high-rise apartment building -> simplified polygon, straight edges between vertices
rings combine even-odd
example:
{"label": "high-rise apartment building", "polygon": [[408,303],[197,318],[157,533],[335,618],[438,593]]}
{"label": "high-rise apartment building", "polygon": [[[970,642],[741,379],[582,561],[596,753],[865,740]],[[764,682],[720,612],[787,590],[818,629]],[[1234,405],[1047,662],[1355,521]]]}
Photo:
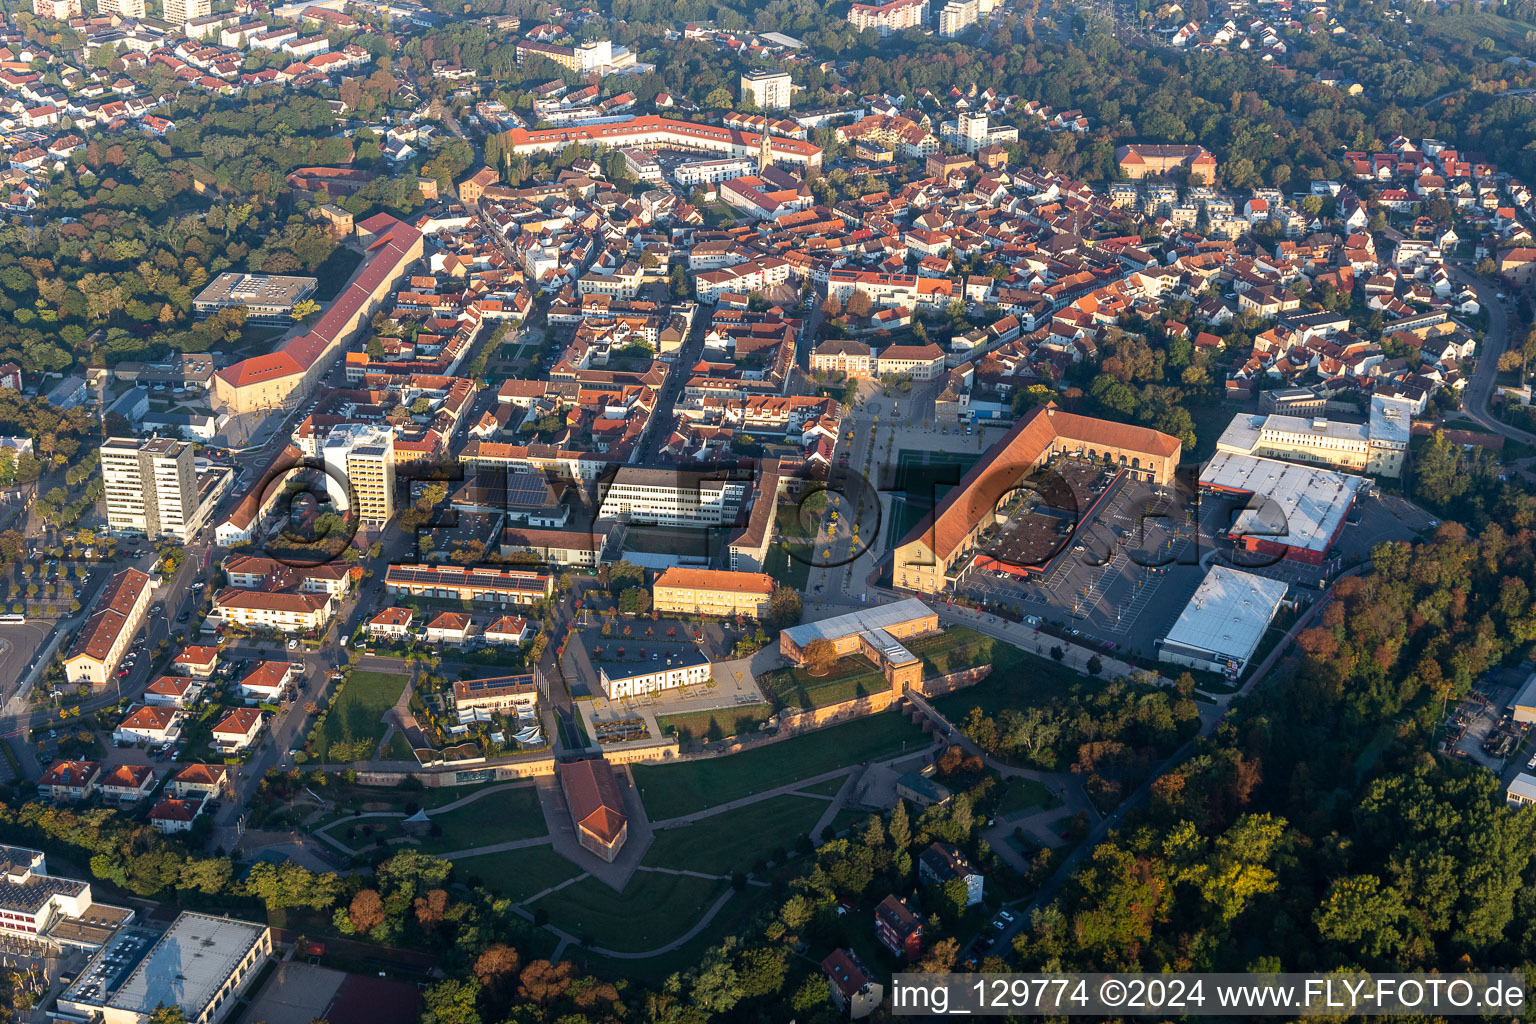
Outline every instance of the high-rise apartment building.
{"label": "high-rise apartment building", "polygon": [[100,455],[108,508],[108,528],[115,533],[136,533],[152,538],[171,536],[186,542],[203,525],[192,443],[169,438],[113,437],[101,446]]}
{"label": "high-rise apartment building", "polygon": [[82,8],[80,0],[33,0],[33,12],[36,16],[60,20],[64,20],[71,17],[79,17],[82,13]]}
{"label": "high-rise apartment building", "polygon": [[191,19],[205,17],[211,14],[211,0],[164,0],[163,7],[165,20],[175,26],[183,25]]}
{"label": "high-rise apartment building", "polygon": [[98,0],[98,12],[115,14],[124,19],[141,20],[146,16],[145,0]]}
{"label": "high-rise apartment building", "polygon": [[940,12],[938,30],[940,35],[947,38],[957,36],[968,27],[978,23],[980,12],[979,0],[951,0]]}
{"label": "high-rise apartment building", "polygon": [[792,100],[792,83],[790,74],[780,71],[754,70],[740,75],[740,95],[742,100],[751,99],[760,110],[776,110],[790,108]]}
{"label": "high-rise apartment building", "polygon": [[334,429],[327,435],[322,451],[326,467],[327,491],[339,511],[351,511],[364,524],[378,526],[385,524],[393,515],[395,479],[393,433],[388,429],[365,424],[350,424]]}
{"label": "high-rise apartment building", "polygon": [[887,3],[879,4],[852,3],[847,19],[856,29],[874,28],[882,37],[909,28],[921,28],[927,23],[929,14],[929,0],[891,0]]}

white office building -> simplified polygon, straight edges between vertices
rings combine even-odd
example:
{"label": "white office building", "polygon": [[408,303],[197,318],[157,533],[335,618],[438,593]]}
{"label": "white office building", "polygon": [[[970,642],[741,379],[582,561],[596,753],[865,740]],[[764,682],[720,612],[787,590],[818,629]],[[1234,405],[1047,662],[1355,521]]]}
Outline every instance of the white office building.
{"label": "white office building", "polygon": [[622,519],[628,522],[676,526],[709,526],[733,523],[753,484],[748,480],[721,479],[727,474],[719,472],[621,467],[610,482],[598,484],[602,499],[598,518]]}

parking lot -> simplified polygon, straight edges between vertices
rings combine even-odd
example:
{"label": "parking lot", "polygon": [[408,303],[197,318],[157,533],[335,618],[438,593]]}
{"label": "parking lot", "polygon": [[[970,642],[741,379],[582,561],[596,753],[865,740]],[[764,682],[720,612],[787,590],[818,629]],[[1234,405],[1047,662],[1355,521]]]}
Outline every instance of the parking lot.
{"label": "parking lot", "polygon": [[[984,555],[966,571],[961,588],[971,595],[1078,631],[1109,649],[1129,649],[1151,654],[1153,640],[1161,637],[1195,589],[1204,571],[1199,565],[1191,512],[1169,490],[1066,460],[1052,467],[1051,475],[1065,486],[1042,489],[1041,499],[1016,514],[999,531],[997,542],[980,546]],[[1044,550],[1050,551],[1044,561],[1027,562]],[[1001,563],[992,569],[989,557]]]}
{"label": "parking lot", "polygon": [[[1382,542],[1412,539],[1435,523],[1429,514],[1398,497],[1371,492],[1361,497],[1321,567],[1290,559],[1279,560],[1238,550],[1226,534],[1244,502],[1211,494],[1202,497],[1126,479],[1100,478],[1084,491],[1082,477],[1059,465],[1052,469],[1075,491],[1083,513],[1067,525],[1061,502],[1040,502],[1026,512],[1015,511],[964,574],[960,589],[971,596],[1026,616],[1035,615],[1110,650],[1123,650],[1149,657],[1194,593],[1213,561],[1305,589],[1318,589],[1340,571],[1369,557],[1373,548]],[[991,565],[987,556],[1004,564]]]}

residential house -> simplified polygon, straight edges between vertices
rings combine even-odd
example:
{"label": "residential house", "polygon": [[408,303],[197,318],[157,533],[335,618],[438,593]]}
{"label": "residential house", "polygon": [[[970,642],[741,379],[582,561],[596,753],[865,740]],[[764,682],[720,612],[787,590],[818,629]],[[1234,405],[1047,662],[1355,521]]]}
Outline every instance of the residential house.
{"label": "residential house", "polygon": [[374,639],[403,640],[409,638],[413,612],[410,608],[396,606],[384,609],[369,619],[368,632]]}
{"label": "residential house", "polygon": [[933,842],[919,856],[919,880],[926,885],[942,885],[954,879],[963,879],[966,889],[966,906],[976,905],[983,899],[984,876],[971,863],[963,852],[953,844]]}
{"label": "residential house", "polygon": [[151,810],[149,820],[151,825],[164,834],[172,834],[178,832],[190,831],[197,817],[203,813],[205,801],[197,797],[183,798],[169,797],[162,800]]}
{"label": "residential house", "polygon": [[212,730],[213,739],[222,752],[236,752],[245,750],[253,744],[261,729],[264,720],[262,712],[254,708],[238,708],[229,712]]}
{"label": "residential house", "polygon": [[916,960],[922,953],[923,921],[906,900],[889,894],[875,909],[875,934],[880,943],[894,955],[907,961]]}
{"label": "residential house", "polygon": [[851,949],[838,948],[822,961],[822,969],[828,980],[832,1002],[850,1019],[858,1020],[870,1015],[880,1006],[883,996],[883,989],[869,970]]}
{"label": "residential house", "polygon": [[196,700],[203,693],[204,683],[194,677],[167,675],[158,678],[149,684],[145,691],[144,699],[146,704],[159,707],[182,708]]}
{"label": "residential house", "polygon": [[230,785],[231,769],[225,764],[189,764],[179,770],[171,779],[168,788],[172,795],[182,798],[195,797],[202,799],[216,799],[227,791]]}
{"label": "residential house", "polygon": [[486,627],[483,636],[487,643],[502,645],[519,645],[530,641],[537,631],[527,618],[520,616],[502,616]]}
{"label": "residential house", "polygon": [[147,765],[122,764],[103,774],[98,781],[98,785],[104,797],[126,803],[133,802],[148,796],[153,789],[156,778],[155,770]]}
{"label": "residential house", "polygon": [[115,742],[132,744],[141,743],[162,743],[175,740],[180,734],[180,710],[171,707],[142,705],[131,710],[115,728],[113,736]]}
{"label": "residential house", "polygon": [[206,679],[212,676],[217,666],[219,653],[217,646],[195,645],[184,648],[173,660],[171,668],[173,672],[196,678]]}
{"label": "residential house", "polygon": [[300,663],[281,661],[260,661],[239,681],[240,695],[249,703],[261,702],[274,703],[281,699],[294,677],[302,672]]}
{"label": "residential house", "polygon": [[38,782],[39,792],[56,802],[77,802],[88,798],[95,789],[102,767],[101,763],[96,761],[60,760],[50,766]]}
{"label": "residential house", "polygon": [[466,613],[452,612],[443,612],[430,621],[426,628],[427,640],[429,644],[447,644],[462,645],[469,639],[474,627],[472,617]]}

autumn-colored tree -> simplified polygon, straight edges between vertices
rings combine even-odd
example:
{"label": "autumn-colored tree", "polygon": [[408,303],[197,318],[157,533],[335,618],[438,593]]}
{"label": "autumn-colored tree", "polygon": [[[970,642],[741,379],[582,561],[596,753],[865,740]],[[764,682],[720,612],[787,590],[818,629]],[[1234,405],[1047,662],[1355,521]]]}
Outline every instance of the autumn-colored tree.
{"label": "autumn-colored tree", "polygon": [[824,638],[817,638],[806,645],[802,650],[802,656],[807,667],[812,675],[823,676],[829,673],[839,660],[839,656],[832,642]]}
{"label": "autumn-colored tree", "polygon": [[520,966],[520,958],[516,949],[503,943],[495,943],[485,949],[476,960],[473,966],[474,976],[493,998],[500,998],[508,992],[512,980],[517,976]]}
{"label": "autumn-colored tree", "polygon": [[936,942],[925,958],[921,960],[917,969],[921,973],[944,974],[954,970],[959,951],[958,941],[951,937]]}
{"label": "autumn-colored tree", "polygon": [[365,889],[358,892],[351,902],[349,909],[349,920],[357,933],[366,933],[384,922],[386,916],[382,899],[377,890]]}
{"label": "autumn-colored tree", "polygon": [[419,923],[429,932],[442,922],[448,905],[448,895],[443,889],[432,889],[423,897],[417,897],[413,902],[413,909]]}
{"label": "autumn-colored tree", "polygon": [[520,975],[519,995],[547,1008],[561,998],[570,987],[574,978],[574,968],[568,960],[555,965],[545,958],[529,962]]}

